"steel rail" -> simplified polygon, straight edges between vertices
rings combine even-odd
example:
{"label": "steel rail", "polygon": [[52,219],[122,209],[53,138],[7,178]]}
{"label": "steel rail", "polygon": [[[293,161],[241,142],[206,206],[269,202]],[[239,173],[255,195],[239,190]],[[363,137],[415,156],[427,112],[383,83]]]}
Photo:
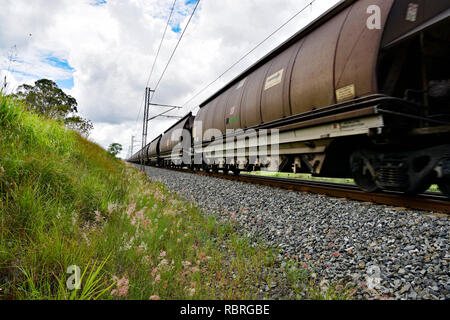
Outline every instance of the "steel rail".
{"label": "steel rail", "polygon": [[443,194],[432,192],[428,192],[418,195],[412,196],[403,194],[399,192],[387,191],[372,193],[368,193],[361,190],[356,186],[351,184],[326,182],[320,181],[313,181],[301,179],[258,176],[245,174],[239,175],[224,174],[201,171],[194,171],[186,169],[158,167],[164,169],[212,177],[247,183],[262,185],[295,191],[314,193],[334,197],[360,201],[411,209],[423,211],[430,211],[440,213],[450,214],[450,202]]}

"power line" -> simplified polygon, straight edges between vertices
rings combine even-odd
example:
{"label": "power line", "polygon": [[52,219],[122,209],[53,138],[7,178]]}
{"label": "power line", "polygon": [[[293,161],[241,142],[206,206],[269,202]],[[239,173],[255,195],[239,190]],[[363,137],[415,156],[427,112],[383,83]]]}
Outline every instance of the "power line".
{"label": "power line", "polygon": [[155,65],[160,52],[161,47],[167,31],[171,19],[174,9],[175,5],[177,0],[174,0],[169,17],[164,31],[163,36],[159,45],[155,59],[153,64],[151,70],[149,77],[147,81],[146,86],[147,87],[149,83],[154,70]]}
{"label": "power line", "polygon": [[[151,79],[154,69],[157,60],[162,46],[163,41],[164,41],[167,30],[170,23],[171,18],[173,14],[174,8],[177,0],[174,0],[168,19],[158,48],[149,76],[146,83],[146,87],[148,87],[148,85]],[[144,94],[139,108],[138,115],[136,121],[136,125],[137,125],[140,115],[145,96],[145,94]]]}
{"label": "power line", "polygon": [[[310,6],[312,7],[312,4],[317,0],[312,0],[309,4],[304,7],[290,18],[274,31],[263,40],[260,42],[237,61],[228,68],[220,75],[206,86],[198,92],[182,105],[182,107],[186,106],[186,105],[198,96],[213,84],[218,81],[218,80],[235,66],[243,60],[254,51],[281,29],[291,21],[305,10]],[[189,110],[192,111],[196,106],[192,108]]]}
{"label": "power line", "polygon": [[[312,7],[313,3],[317,0],[311,0],[308,4],[281,25],[264,39],[261,41],[254,47],[228,68],[220,75],[206,86],[199,91],[182,105],[182,107],[186,106],[190,102],[198,96],[228,72],[239,63],[243,60],[254,51],[275,34],[300,14],[305,11],[308,7]],[[199,0],[196,5],[180,38],[174,50],[171,55],[167,64],[156,86],[155,87],[155,91],[158,86],[173,57],[178,46],[195,12],[200,1]],[[192,107],[190,111],[191,111],[196,107]],[[154,95],[153,93],[152,99]]]}
{"label": "power line", "polygon": [[[161,75],[156,85],[156,86],[152,89],[156,91],[173,57],[188,27],[192,18],[193,17],[200,2],[200,0],[198,0],[185,27],[173,51]],[[155,95],[152,95],[152,99],[153,97]]]}

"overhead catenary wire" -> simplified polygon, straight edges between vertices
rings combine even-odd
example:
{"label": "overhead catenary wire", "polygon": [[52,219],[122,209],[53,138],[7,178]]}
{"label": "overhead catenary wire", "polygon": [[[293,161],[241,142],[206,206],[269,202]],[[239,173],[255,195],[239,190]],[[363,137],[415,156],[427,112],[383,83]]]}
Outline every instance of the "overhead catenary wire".
{"label": "overhead catenary wire", "polygon": [[[149,76],[147,80],[145,88],[146,86],[147,88],[149,84],[156,64],[157,59],[158,59],[161,48],[165,38],[166,33],[172,17],[176,3],[177,0],[174,0],[168,19],[162,36],[161,40],[159,44],[155,58],[153,62]],[[136,125],[137,126],[140,115],[144,101],[145,97],[145,94],[143,94],[142,101],[141,101],[135,126]]]}
{"label": "overhead catenary wire", "polygon": [[[201,0],[197,0],[197,2],[180,36],[175,47],[174,48],[165,66],[161,75],[156,84],[152,89],[153,94],[150,93],[145,103],[151,103],[158,87],[162,80],[168,68],[185,33],[199,5],[200,1]],[[144,120],[143,133],[146,128],[146,123],[149,121],[148,116],[144,110]],[[171,117],[171,116],[163,115],[168,112],[163,113],[151,118],[154,119],[160,116]],[[139,110],[138,117],[135,124],[137,124],[140,115],[141,107]],[[145,140],[143,137],[143,145],[145,144]],[[148,82],[146,87],[148,87]],[[176,108],[172,108],[172,110]],[[144,97],[145,100],[145,94]],[[173,117],[178,118],[174,116]],[[144,137],[144,132],[143,135]]]}
{"label": "overhead catenary wire", "polygon": [[153,89],[155,92],[152,96],[151,100],[155,94],[157,89],[166,72],[179,45],[196,11],[201,0],[198,0],[194,8],[180,37],[174,49],[173,50],[171,55],[160,77],[158,81]]}
{"label": "overhead catenary wire", "polygon": [[[291,17],[271,33],[250,50],[218,76],[216,79],[212,81],[190,98],[183,104],[180,106],[184,107],[207,89],[216,82],[233,68],[247,57],[280,30],[295,18],[302,13],[308,8],[311,7],[316,0],[311,0],[309,3]],[[174,50],[171,55],[167,64],[158,82],[156,87],[155,85],[155,90],[159,85],[172,59],[185,31],[186,31],[188,25],[193,16],[200,1],[199,0],[196,5],[182,34]],[[191,111],[193,110],[198,106],[195,106],[188,111]]]}
{"label": "overhead catenary wire", "polygon": [[[212,81],[199,91],[190,98],[183,104],[180,106],[184,107],[185,106],[197,97],[223,76],[227,73],[234,67],[242,61],[259,47],[270,38],[296,17],[303,12],[315,2],[317,0],[312,0],[304,7],[285,22],[281,25],[264,39],[261,41],[254,47],[229,67],[221,74],[214,80]],[[190,109],[191,112],[198,106],[195,106]]]}

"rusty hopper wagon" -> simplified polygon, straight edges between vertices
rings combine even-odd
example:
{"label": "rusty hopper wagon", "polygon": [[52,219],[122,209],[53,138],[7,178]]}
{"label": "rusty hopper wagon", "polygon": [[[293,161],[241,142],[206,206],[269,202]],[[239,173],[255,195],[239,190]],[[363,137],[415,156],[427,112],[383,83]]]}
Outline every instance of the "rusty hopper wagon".
{"label": "rusty hopper wagon", "polygon": [[[412,194],[424,191],[433,183],[438,183],[443,194],[450,195],[450,0],[367,0],[341,2],[267,55],[201,104],[197,116],[187,115],[181,126],[192,133],[192,154],[188,163],[173,163],[167,156],[168,150],[164,149],[165,156],[161,157],[161,145],[172,147],[181,141],[180,137],[165,134],[153,142],[150,153],[141,152],[128,159],[133,162],[145,161],[165,165],[188,166],[195,169],[238,172],[268,168],[275,170],[310,173],[317,176],[334,177],[353,177],[362,190],[372,192],[383,188]],[[371,12],[379,13],[379,25],[369,23]],[[245,136],[244,143],[227,144],[223,141],[236,141]],[[276,139],[278,145],[276,152],[271,143]],[[202,163],[193,162],[201,154]],[[235,156],[227,157],[231,150]]]}

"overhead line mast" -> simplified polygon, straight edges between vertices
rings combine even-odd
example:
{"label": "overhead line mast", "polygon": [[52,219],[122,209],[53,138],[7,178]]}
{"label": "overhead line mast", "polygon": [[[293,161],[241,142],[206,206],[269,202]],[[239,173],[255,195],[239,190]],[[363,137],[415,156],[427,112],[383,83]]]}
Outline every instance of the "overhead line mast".
{"label": "overhead line mast", "polygon": [[[166,115],[170,111],[177,109],[181,109],[183,107],[158,104],[151,103],[157,89],[166,72],[185,33],[198,7],[200,0],[198,0],[180,37],[175,47],[172,52],[166,65],[157,83],[153,89],[146,87],[144,98],[145,96],[144,113],[143,122],[142,145],[142,151],[146,145],[148,133],[148,122],[158,117],[179,118],[183,117]],[[170,110],[161,113],[153,117],[149,118],[149,109],[151,105],[170,108]]]}

